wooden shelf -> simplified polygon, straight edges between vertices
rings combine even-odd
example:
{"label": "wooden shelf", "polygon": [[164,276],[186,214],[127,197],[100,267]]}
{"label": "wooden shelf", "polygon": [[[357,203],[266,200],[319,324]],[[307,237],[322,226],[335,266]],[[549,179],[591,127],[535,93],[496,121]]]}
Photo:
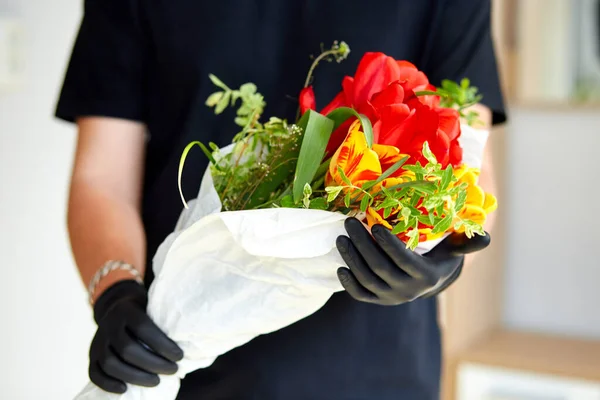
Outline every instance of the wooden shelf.
{"label": "wooden shelf", "polygon": [[600,340],[588,340],[532,333],[501,330],[492,333],[483,340],[466,349],[457,359],[458,365],[465,363],[474,363],[503,368],[593,381],[600,382]]}

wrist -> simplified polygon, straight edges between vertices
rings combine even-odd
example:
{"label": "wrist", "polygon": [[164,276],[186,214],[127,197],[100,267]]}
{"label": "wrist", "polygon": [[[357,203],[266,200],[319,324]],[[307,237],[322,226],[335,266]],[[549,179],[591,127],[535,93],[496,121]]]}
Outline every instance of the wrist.
{"label": "wrist", "polygon": [[103,292],[118,282],[126,280],[132,280],[143,286],[143,280],[140,272],[131,265],[121,261],[109,261],[102,266],[95,274],[91,280],[88,287],[88,292],[90,304],[94,305],[97,300]]}
{"label": "wrist", "polygon": [[121,270],[112,271],[99,281],[90,297],[90,302],[93,306],[105,291],[117,284],[121,282],[128,281],[136,281],[135,277],[129,271]]}
{"label": "wrist", "polygon": [[98,322],[118,303],[126,300],[126,301],[137,304],[140,307],[145,309],[147,305],[147,292],[144,286],[131,279],[124,279],[114,283],[109,287],[105,289],[101,295],[97,299],[93,307],[94,313],[94,319]]}

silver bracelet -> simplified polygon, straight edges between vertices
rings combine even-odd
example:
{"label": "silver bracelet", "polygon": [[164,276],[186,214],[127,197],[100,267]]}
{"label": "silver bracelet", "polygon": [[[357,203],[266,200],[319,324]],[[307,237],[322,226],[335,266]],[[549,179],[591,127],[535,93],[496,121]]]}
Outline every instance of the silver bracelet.
{"label": "silver bracelet", "polygon": [[89,301],[93,306],[93,296],[95,292],[96,288],[100,281],[110,273],[117,270],[121,270],[129,272],[133,277],[135,281],[142,285],[143,285],[143,281],[142,277],[140,273],[136,268],[129,264],[122,261],[117,261],[111,260],[104,264],[95,274],[89,284],[88,289]]}

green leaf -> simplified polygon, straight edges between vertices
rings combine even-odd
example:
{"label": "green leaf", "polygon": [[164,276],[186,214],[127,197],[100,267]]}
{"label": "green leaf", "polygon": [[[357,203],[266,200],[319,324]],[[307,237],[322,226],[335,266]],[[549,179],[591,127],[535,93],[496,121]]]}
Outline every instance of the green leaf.
{"label": "green leaf", "polygon": [[434,226],[436,221],[435,221],[436,219],[434,214],[430,212],[428,215],[429,221],[429,225]]}
{"label": "green leaf", "polygon": [[383,212],[384,219],[385,219],[389,218],[392,213],[393,209],[393,207],[388,207],[384,208],[384,214]]}
{"label": "green leaf", "polygon": [[427,210],[431,210],[441,206],[443,211],[444,202],[443,198],[439,196],[432,196],[424,200],[423,205]]}
{"label": "green leaf", "polygon": [[326,147],[333,130],[334,122],[326,117],[309,109],[303,116],[297,125],[303,129],[302,140],[294,177],[293,188],[294,201],[298,201],[302,196],[302,191],[305,184],[310,184],[313,180],[317,171],[322,163],[324,156]]}
{"label": "green leaf", "polygon": [[213,142],[209,142],[209,146],[212,151],[215,152],[220,150],[220,149],[217,144]]}
{"label": "green leaf", "polygon": [[413,207],[415,207],[419,202],[421,198],[421,196],[418,196],[416,195],[412,197],[410,204]]}
{"label": "green leaf", "polygon": [[441,217],[444,213],[444,205],[443,201],[436,207],[436,210],[435,210],[438,216]]}
{"label": "green leaf", "polygon": [[310,196],[312,194],[312,190],[311,186],[307,183],[304,185],[303,192],[304,196]]}
{"label": "green leaf", "polygon": [[413,93],[417,96],[422,96],[433,95],[438,96],[444,94],[439,91],[430,91],[427,90],[423,91],[418,91]]}
{"label": "green leaf", "polygon": [[281,205],[282,207],[291,208],[296,208],[296,204],[295,204],[291,195],[285,195],[281,200]]}
{"label": "green leaf", "polygon": [[441,233],[446,231],[451,227],[452,223],[453,220],[452,215],[447,215],[437,223],[432,231],[432,234],[436,234]]}
{"label": "green leaf", "polygon": [[[412,172],[416,174],[425,174],[427,171],[418,161],[417,164],[413,165],[407,165],[403,167],[404,170]],[[422,180],[422,177],[421,179],[418,180]]]}
{"label": "green leaf", "polygon": [[414,251],[417,247],[419,243],[419,232],[417,228],[413,228],[406,234],[409,238],[406,247]]}
{"label": "green leaf", "polygon": [[429,163],[433,164],[437,164],[437,160],[434,154],[433,154],[427,141],[425,141],[423,145],[423,149],[422,150],[423,156],[427,159]]}
{"label": "green leaf", "polygon": [[255,84],[251,83],[245,83],[240,87],[240,91],[242,95],[251,95],[256,93],[257,91],[257,87]]}
{"label": "green leaf", "polygon": [[376,185],[378,182],[374,180],[370,181],[367,181],[362,184],[361,187],[364,191],[367,191]]}
{"label": "green leaf", "polygon": [[442,79],[442,88],[443,88],[451,93],[458,93],[462,90],[461,89],[458,84],[454,81],[448,79],[444,79],[443,81]]}
{"label": "green leaf", "polygon": [[404,165],[409,158],[410,157],[406,156],[401,159],[395,163],[380,175],[374,183],[373,185],[380,183],[394,173]]}
{"label": "green leaf", "polygon": [[392,197],[387,197],[381,202],[379,206],[380,208],[397,207],[399,204],[398,200],[397,200]]}
{"label": "green leaf", "polygon": [[478,224],[471,220],[464,220],[463,222],[465,229],[465,233],[469,239],[470,238],[473,237],[475,233],[484,236],[485,232],[482,226]]}
{"label": "green leaf", "polygon": [[411,210],[407,207],[403,207],[401,211],[401,215],[404,221],[405,226],[409,225],[408,224],[408,222],[412,214]]}
{"label": "green leaf", "polygon": [[391,232],[392,234],[397,235],[405,231],[407,227],[402,224],[398,223],[393,228]]}
{"label": "green leaf", "polygon": [[231,91],[229,87],[226,85],[219,79],[214,75],[213,74],[209,74],[209,77],[213,84],[227,91]]}
{"label": "green leaf", "polygon": [[222,97],[217,104],[215,108],[215,114],[220,114],[226,109],[229,104],[229,103],[231,96],[231,92],[225,92]]}
{"label": "green leaf", "polygon": [[419,222],[426,225],[433,225],[430,220],[429,215],[420,215],[417,217]]}
{"label": "green leaf", "polygon": [[372,199],[370,196],[365,195],[361,200],[360,206],[360,210],[363,212],[366,212],[367,210],[367,209],[371,203]]}
{"label": "green leaf", "polygon": [[453,170],[451,165],[448,165],[444,171],[442,177],[441,183],[440,186],[440,190],[443,191],[447,189],[449,185],[452,181],[453,175]]}
{"label": "green leaf", "polygon": [[353,109],[348,107],[341,107],[334,110],[326,116],[334,122],[334,126],[333,130],[337,129],[341,125],[349,119],[353,117],[357,118],[360,120],[365,137],[369,148],[372,148],[373,142],[373,132],[371,123],[369,119],[365,116],[359,113]]}
{"label": "green leaf", "polygon": [[316,178],[317,177],[325,176],[329,168],[330,164],[331,158],[330,158],[325,161],[321,163],[315,174]]}
{"label": "green leaf", "polygon": [[462,190],[458,195],[456,201],[455,208],[454,208],[457,213],[461,211],[465,205],[466,204],[467,194],[466,190]]}
{"label": "green leaf", "polygon": [[331,186],[325,188],[326,193],[328,194],[327,198],[327,202],[333,202],[337,197],[343,189],[343,186]]}
{"label": "green leaf", "polygon": [[344,197],[344,203],[346,207],[346,208],[350,208],[351,202],[351,193],[349,190]]}
{"label": "green leaf", "polygon": [[223,96],[224,92],[215,92],[208,97],[205,103],[205,105],[209,107],[213,107],[220,101]]}
{"label": "green leaf", "polygon": [[310,185],[311,184],[306,183],[303,188],[303,203],[305,207],[305,208],[309,208],[310,202],[310,197],[312,194],[312,189]]}
{"label": "green leaf", "polygon": [[178,185],[180,196],[185,208],[188,208],[187,202],[186,202],[183,194],[182,185],[182,178],[183,170],[187,156],[190,151],[194,146],[198,145],[209,159],[212,164],[218,169],[218,166],[212,154],[206,147],[204,144],[198,141],[193,141],[186,146],[183,151],[181,156],[178,171]]}
{"label": "green leaf", "polygon": [[391,191],[390,188],[382,187],[382,191],[386,197],[393,197],[394,195],[393,188]]}
{"label": "green leaf", "polygon": [[338,166],[337,168],[339,175],[340,173],[341,178],[344,182],[345,183],[350,186],[353,186],[352,182],[349,179],[345,174],[342,168]]}
{"label": "green leaf", "polygon": [[437,188],[435,184],[430,182],[428,183],[430,184],[424,184],[413,187],[415,191],[429,195],[434,195],[436,192]]}
{"label": "green leaf", "polygon": [[328,203],[325,198],[321,197],[311,200],[310,203],[309,208],[312,209],[327,210],[328,208]]}

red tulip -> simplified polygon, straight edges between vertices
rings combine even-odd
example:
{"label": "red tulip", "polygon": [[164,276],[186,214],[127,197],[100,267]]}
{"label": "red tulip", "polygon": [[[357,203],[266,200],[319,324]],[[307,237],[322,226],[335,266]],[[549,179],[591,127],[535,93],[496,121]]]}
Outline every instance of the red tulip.
{"label": "red tulip", "polygon": [[[458,165],[462,159],[462,150],[459,145],[460,127],[459,113],[454,110],[439,107],[439,96],[416,96],[415,91],[435,91],[435,87],[430,84],[426,75],[410,62],[402,60],[398,61],[382,53],[366,53],[361,60],[354,77],[345,77],[342,83],[342,90],[320,113],[325,115],[338,107],[352,107],[358,112],[368,117],[373,125],[375,142],[394,146],[399,148],[401,152],[410,155],[412,163],[418,161],[425,162],[421,152],[424,141],[428,141],[430,147],[440,163]],[[327,148],[328,154],[333,154],[342,143],[353,120],[349,120],[333,132]],[[317,109],[313,89],[309,87],[301,91],[300,104],[302,113],[309,109]]]}

